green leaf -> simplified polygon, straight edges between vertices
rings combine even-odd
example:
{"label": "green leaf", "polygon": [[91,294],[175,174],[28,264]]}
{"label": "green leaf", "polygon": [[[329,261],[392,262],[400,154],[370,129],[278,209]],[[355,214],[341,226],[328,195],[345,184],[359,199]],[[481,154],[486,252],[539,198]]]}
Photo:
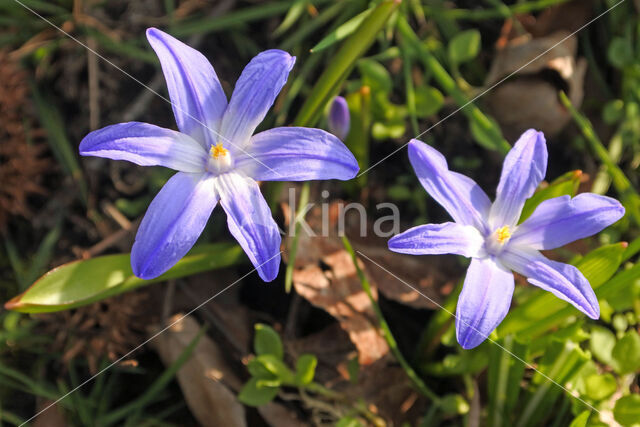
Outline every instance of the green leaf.
{"label": "green leaf", "polygon": [[364,59],[358,62],[358,69],[362,77],[362,82],[364,86],[369,86],[373,93],[390,93],[393,87],[393,83],[390,75],[386,68],[377,61],[370,59]]}
{"label": "green leaf", "polygon": [[255,324],[254,349],[257,355],[273,355],[278,359],[282,360],[284,355],[282,342],[278,333],[271,327],[265,324]]}
{"label": "green leaf", "polygon": [[461,64],[469,61],[476,57],[479,52],[481,45],[481,36],[479,30],[471,29],[462,32],[456,35],[449,43],[448,48],[449,59],[455,64]]}
{"label": "green leaf", "polygon": [[238,396],[239,400],[246,405],[254,407],[262,406],[273,400],[279,391],[279,387],[270,387],[258,384],[259,379],[251,378],[242,388]]}
{"label": "green leaf", "polygon": [[499,125],[496,120],[489,116],[483,114],[481,115],[472,115],[470,118],[470,130],[473,137],[476,142],[483,147],[492,150],[497,148],[498,144],[497,135],[501,133]]}
{"label": "green leaf", "polygon": [[547,187],[540,189],[534,193],[534,195],[526,201],[522,211],[519,223],[521,223],[529,217],[535,210],[540,203],[549,199],[566,195],[574,197],[578,189],[582,172],[578,170],[575,171],[567,172],[550,183]]}
{"label": "green leaf", "polygon": [[357,29],[365,18],[370,14],[372,9],[368,9],[355,16],[332,31],[310,50],[312,53],[316,53],[327,48],[349,36]]}
{"label": "green leaf", "polygon": [[634,59],[633,49],[631,42],[628,38],[617,37],[613,39],[608,48],[607,55],[610,63],[617,68],[622,68],[633,63]]}
{"label": "green leaf", "polygon": [[346,416],[341,418],[340,418],[335,425],[335,427],[364,427],[364,423],[363,425],[357,418]]}
{"label": "green leaf", "polygon": [[608,124],[612,125],[620,121],[624,116],[624,101],[618,99],[614,99],[614,100],[607,102],[603,108],[602,113],[603,120]]}
{"label": "green leaf", "polygon": [[426,118],[438,112],[444,104],[444,96],[438,89],[428,86],[422,86],[415,89],[416,113],[419,118]]}
{"label": "green leaf", "polygon": [[356,62],[366,51],[374,41],[379,32],[384,26],[388,19],[400,4],[394,0],[388,0],[380,3],[362,22],[349,38],[348,37],[336,54],[330,60],[331,66],[326,68],[306,98],[294,122],[298,126],[313,126],[322,113],[329,100],[338,93],[341,84],[347,77]]}
{"label": "green leaf", "polygon": [[252,358],[247,364],[247,368],[252,377],[259,379],[266,380],[272,380],[277,379],[276,375],[264,365],[261,361],[256,358]]}
{"label": "green leaf", "polygon": [[452,415],[462,415],[468,413],[470,408],[468,403],[461,395],[457,394],[447,394],[441,399],[441,403],[440,407],[445,414]]}
{"label": "green leaf", "polygon": [[312,382],[315,375],[315,371],[317,364],[317,359],[314,355],[308,354],[302,354],[298,359],[296,365],[296,370],[295,379],[297,384],[302,385],[306,385]]}
{"label": "green leaf", "polygon": [[242,250],[238,245],[227,243],[198,245],[167,272],[155,279],[143,280],[133,275],[130,264],[130,254],[109,255],[68,263],[51,270],[39,279],[23,293],[13,298],[4,305],[7,309],[30,313],[54,312],[82,306],[150,284],[194,274],[205,271],[232,266],[241,262],[244,258]]}
{"label": "green leaf", "polygon": [[630,330],[615,345],[612,352],[612,366],[618,373],[623,374],[634,372],[640,369],[640,337],[635,330]]}
{"label": "green leaf", "polygon": [[615,404],[613,412],[615,420],[625,427],[635,427],[640,426],[640,395],[636,394],[631,394],[618,399]]}
{"label": "green leaf", "polygon": [[591,413],[589,410],[585,410],[573,420],[569,426],[570,427],[587,427],[587,424]]}
{"label": "green leaf", "polygon": [[595,401],[603,400],[611,396],[617,390],[617,383],[615,378],[611,373],[601,374],[598,373],[587,377],[585,382],[586,386],[586,396]]}
{"label": "green leaf", "polygon": [[64,171],[76,182],[82,202],[86,205],[87,197],[87,190],[85,180],[77,158],[76,152],[68,138],[66,130],[64,126],[65,122],[62,118],[60,111],[55,107],[55,104],[46,98],[35,85],[31,84],[30,86],[35,106],[37,110],[39,119],[46,131],[47,137],[47,141],[56,159]]}
{"label": "green leaf", "polygon": [[[263,365],[259,372],[261,375],[259,379],[261,379],[269,381],[275,379],[279,380],[282,384],[295,384],[295,377],[293,372],[285,365],[283,361],[271,354],[262,354],[255,358],[253,363]],[[261,373],[268,372],[272,374],[272,377]],[[258,372],[257,368],[253,368],[253,372]]]}
{"label": "green leaf", "polygon": [[272,36],[277,37],[284,33],[301,17],[308,5],[309,0],[295,0],[294,4],[290,6],[290,7],[285,17],[278,27],[273,31]]}
{"label": "green leaf", "polygon": [[591,330],[590,339],[590,350],[599,361],[603,363],[611,366],[612,360],[611,356],[613,348],[616,344],[616,339],[614,334],[609,329],[599,326],[593,326]]}

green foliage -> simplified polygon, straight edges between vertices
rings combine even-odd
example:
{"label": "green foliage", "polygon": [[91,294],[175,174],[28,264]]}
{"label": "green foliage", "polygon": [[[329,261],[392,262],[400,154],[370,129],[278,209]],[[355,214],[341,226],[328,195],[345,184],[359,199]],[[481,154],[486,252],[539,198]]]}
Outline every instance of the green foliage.
{"label": "green foliage", "polygon": [[635,330],[629,330],[615,345],[611,354],[611,365],[618,373],[622,374],[634,372],[640,369],[640,337]]}
{"label": "green foliage", "polygon": [[448,46],[448,52],[450,61],[455,64],[461,64],[469,61],[475,58],[479,53],[481,45],[481,36],[478,30],[473,29],[464,31],[456,35],[450,42]]}
{"label": "green foliage", "polygon": [[317,364],[317,359],[314,355],[306,354],[302,354],[298,359],[296,363],[296,367],[295,380],[296,383],[303,386],[311,383],[315,375],[315,371]]}
{"label": "green foliage", "polygon": [[262,324],[255,324],[254,348],[257,355],[273,355],[278,359],[282,360],[283,356],[283,346],[280,338],[276,331],[268,325]]}
{"label": "green foliage", "polygon": [[81,306],[143,286],[169,279],[182,277],[205,271],[226,267],[239,263],[243,258],[242,251],[239,246],[226,243],[200,245],[196,247],[186,256],[167,272],[155,279],[143,280],[133,275],[129,254],[101,256],[87,260],[75,261],[56,268],[45,274],[23,293],[10,300],[5,306],[10,309],[23,312],[38,313],[58,311]]}
{"label": "green foliage", "polygon": [[625,427],[636,427],[640,425],[640,395],[636,394],[633,394],[622,397],[616,401],[613,413],[615,420]]}

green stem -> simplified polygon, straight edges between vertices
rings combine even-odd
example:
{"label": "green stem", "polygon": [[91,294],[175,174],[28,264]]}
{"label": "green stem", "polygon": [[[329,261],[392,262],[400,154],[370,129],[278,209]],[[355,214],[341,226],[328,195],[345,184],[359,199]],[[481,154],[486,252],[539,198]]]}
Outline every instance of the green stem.
{"label": "green stem", "polygon": [[313,382],[303,387],[308,391],[315,393],[326,398],[341,402],[353,407],[358,413],[364,417],[375,426],[379,426],[381,427],[386,425],[385,421],[381,418],[367,409],[366,405],[360,402],[354,402],[345,394],[337,392],[327,388],[316,382]]}
{"label": "green stem", "polygon": [[560,101],[570,113],[587,142],[594,153],[606,168],[612,179],[613,186],[619,194],[625,206],[630,217],[640,226],[640,198],[629,180],[621,169],[611,158],[608,151],[596,134],[589,120],[579,112],[578,112],[564,92],[560,91],[559,95]]}
{"label": "green stem", "polygon": [[[345,41],[331,61],[331,66],[325,69],[307,97],[295,120],[293,125],[307,127],[312,126],[316,123],[330,99],[338,93],[339,89],[358,59],[362,57],[374,41],[376,36],[383,28],[388,19],[400,4],[400,0],[386,0],[381,3],[368,15],[353,34]],[[291,290],[293,270],[296,258],[299,236],[299,223],[296,219],[305,207],[307,202],[302,203],[302,196],[296,213],[295,234],[291,245],[285,279],[285,290]],[[302,191],[308,193],[310,184],[307,182],[303,184]]]}
{"label": "green stem", "polygon": [[440,63],[425,44],[421,41],[403,17],[399,17],[398,22],[398,29],[400,33],[407,41],[411,43],[416,52],[423,62],[425,67],[432,72],[434,78],[447,94],[449,94],[459,106],[461,112],[477,125],[481,127],[484,133],[490,137],[492,141],[492,147],[487,147],[497,150],[503,154],[505,154],[510,150],[511,146],[504,138],[499,128],[493,124],[492,120],[481,111],[478,107],[473,104],[473,100],[468,99],[465,93],[458,85],[455,80]]}
{"label": "green stem", "polygon": [[292,219],[293,222],[291,226],[293,227],[294,233],[289,253],[290,253],[289,262],[288,260],[285,276],[285,291],[289,293],[292,286],[292,279],[295,262],[295,253],[296,255],[299,241],[299,235],[301,231],[301,221],[305,218],[301,218],[301,214],[308,203],[310,190],[310,182],[304,182],[301,189],[299,203],[295,218]]}
{"label": "green stem", "polygon": [[378,320],[383,336],[387,343],[391,351],[409,378],[413,383],[420,393],[429,398],[438,406],[441,402],[440,397],[428,387],[426,385],[407,361],[402,354],[377,302],[372,293],[370,283],[360,268],[358,262],[356,255],[348,239],[343,235],[342,240],[346,250],[350,253],[363,289],[370,299],[372,306]]}

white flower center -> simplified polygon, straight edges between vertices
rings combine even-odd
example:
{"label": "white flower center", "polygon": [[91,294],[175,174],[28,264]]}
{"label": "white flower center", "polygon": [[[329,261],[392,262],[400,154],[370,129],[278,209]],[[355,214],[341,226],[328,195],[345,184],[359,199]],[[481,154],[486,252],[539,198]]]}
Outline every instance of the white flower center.
{"label": "white flower center", "polygon": [[218,142],[215,146],[212,145],[210,149],[210,156],[208,160],[207,166],[207,170],[212,173],[218,175],[228,171],[233,167],[233,160],[231,154],[228,150],[224,148],[222,142]]}
{"label": "white flower center", "polygon": [[488,253],[495,255],[501,252],[505,244],[511,239],[512,233],[509,226],[505,225],[505,226],[498,228],[492,233],[486,237],[485,242],[485,247]]}

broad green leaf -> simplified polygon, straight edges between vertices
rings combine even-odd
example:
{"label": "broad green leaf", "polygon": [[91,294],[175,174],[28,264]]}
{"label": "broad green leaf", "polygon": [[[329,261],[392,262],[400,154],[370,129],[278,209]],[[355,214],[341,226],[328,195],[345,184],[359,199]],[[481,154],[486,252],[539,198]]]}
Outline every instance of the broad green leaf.
{"label": "broad green leaf", "polygon": [[625,427],[636,427],[640,426],[640,394],[631,394],[618,399],[615,404],[613,412],[615,420]]}
{"label": "broad green leaf", "polygon": [[227,243],[198,245],[167,272],[155,279],[143,280],[133,275],[130,264],[130,254],[100,256],[92,259],[75,261],[58,267],[45,274],[23,293],[13,298],[4,305],[8,309],[23,312],[33,313],[54,312],[82,306],[150,284],[238,264],[244,259],[242,250],[238,245]]}
{"label": "broad green leaf", "polygon": [[296,370],[295,379],[297,384],[302,385],[306,385],[312,382],[315,375],[315,371],[317,364],[317,359],[314,355],[308,354],[302,354],[298,359],[296,363]]}
{"label": "broad green leaf", "polygon": [[624,116],[624,102],[620,99],[614,99],[614,100],[607,102],[603,108],[602,113],[602,117],[606,124],[612,125],[620,121]]}
{"label": "broad green leaf", "polygon": [[416,113],[419,118],[426,118],[438,112],[444,104],[444,96],[438,89],[428,86],[422,86],[415,89]]}
{"label": "broad green leaf", "polygon": [[574,419],[569,426],[570,427],[587,427],[587,425],[591,412],[588,410],[586,410],[581,413],[575,418]]}
{"label": "broad green leaf", "polygon": [[[295,374],[285,365],[283,361],[272,354],[262,354],[253,359],[256,363],[261,364],[264,369],[272,374],[278,380],[283,384],[295,384]],[[269,380],[273,379],[263,375],[260,379]]]}
{"label": "broad green leaf", "polygon": [[355,16],[332,31],[310,50],[312,53],[316,53],[327,48],[349,36],[357,29],[365,18],[370,14],[372,9],[369,9]]}
{"label": "broad green leaf", "polygon": [[613,349],[616,344],[616,339],[614,334],[609,329],[599,326],[595,326],[591,328],[590,341],[590,349],[598,361],[611,366],[612,360],[611,356]]}
{"label": "broad green leaf", "polygon": [[612,40],[608,48],[607,53],[609,61],[612,65],[618,68],[622,68],[634,62],[634,58],[633,47],[629,38],[617,37]]}
{"label": "broad green leaf", "polygon": [[617,388],[617,383],[615,378],[611,373],[601,374],[598,373],[587,377],[585,382],[586,386],[586,396],[595,401],[604,400],[613,394]]}
{"label": "broad green leaf", "polygon": [[363,425],[357,418],[346,416],[341,418],[336,422],[335,427],[364,427],[364,423]]}
{"label": "broad green leaf", "polygon": [[498,123],[492,117],[482,114],[476,114],[469,117],[470,121],[470,131],[475,141],[480,145],[488,149],[494,149],[498,146],[500,140],[496,138],[499,134],[501,137],[501,131]]}
{"label": "broad green leaf", "polygon": [[462,32],[456,35],[449,43],[448,48],[449,59],[455,64],[459,64],[467,62],[476,57],[479,52],[481,45],[481,36],[479,30],[471,29]]}
{"label": "broad green leaf", "polygon": [[578,170],[575,171],[567,172],[553,181],[546,187],[535,192],[533,196],[526,201],[522,211],[519,223],[521,223],[529,217],[535,210],[540,203],[549,199],[566,195],[574,197],[578,189],[582,172]]}
{"label": "broad green leaf", "polygon": [[451,415],[461,415],[465,414],[469,412],[470,407],[467,401],[459,394],[448,394],[441,398],[440,406],[441,410],[446,414]]}
{"label": "broad green leaf", "polygon": [[282,360],[284,352],[282,342],[278,333],[271,327],[265,324],[255,324],[254,349],[257,355],[273,355],[278,359]]}
{"label": "broad green leaf", "polygon": [[262,386],[258,384],[258,378],[251,378],[242,388],[238,396],[239,400],[246,405],[254,407],[265,405],[275,398],[279,390],[279,387],[274,387]]}
{"label": "broad green leaf", "polygon": [[612,351],[612,366],[618,373],[623,374],[634,372],[640,369],[640,337],[635,330],[630,330],[617,342]]}
{"label": "broad green leaf", "polygon": [[357,66],[362,78],[363,85],[369,87],[373,93],[390,93],[393,87],[393,83],[390,75],[386,68],[377,61],[370,59],[364,59],[359,61]]}
{"label": "broad green leaf", "polygon": [[277,379],[276,375],[264,365],[261,361],[256,358],[252,358],[247,364],[247,368],[252,377],[259,379],[266,380],[272,380]]}

